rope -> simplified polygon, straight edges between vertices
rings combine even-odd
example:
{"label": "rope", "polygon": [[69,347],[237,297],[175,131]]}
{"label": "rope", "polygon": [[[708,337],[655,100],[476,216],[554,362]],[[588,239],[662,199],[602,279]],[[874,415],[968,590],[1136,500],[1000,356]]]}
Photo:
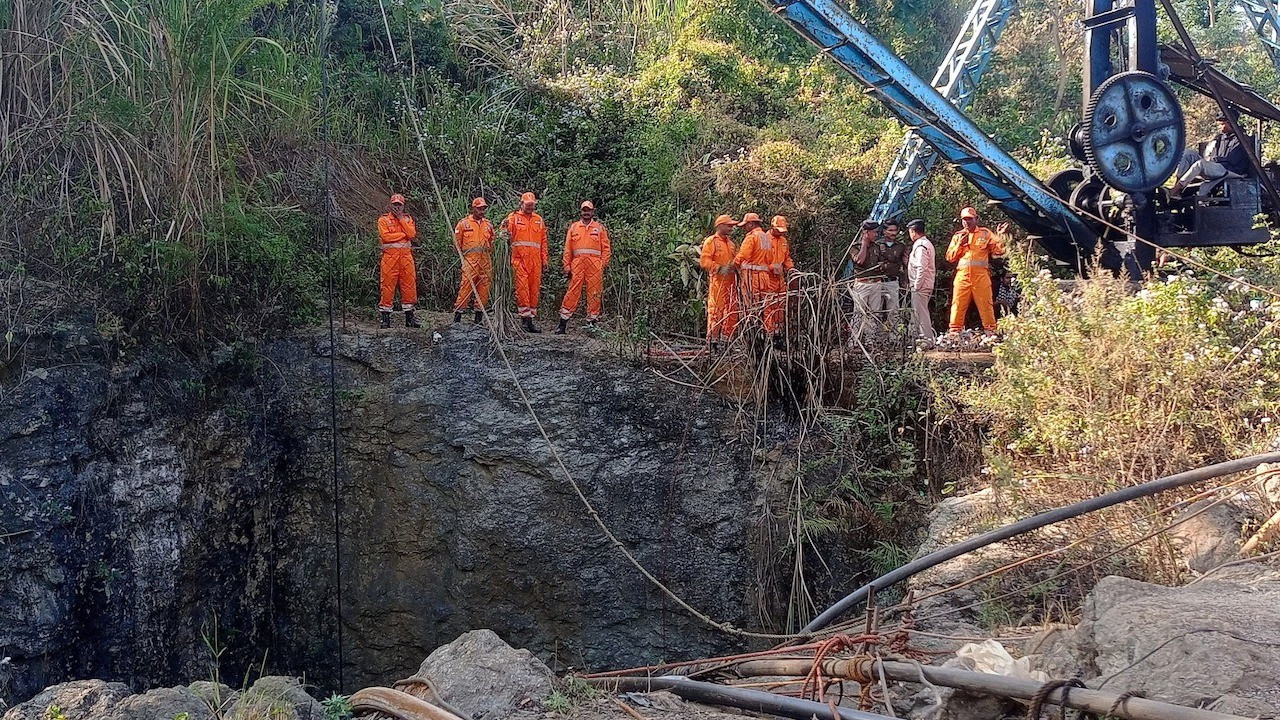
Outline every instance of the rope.
{"label": "rope", "polygon": [[[567,467],[534,408],[511,362],[494,324],[494,319],[487,308],[481,308],[484,320],[494,339],[494,345],[517,391],[521,401],[551,453],[556,465],[592,519],[610,544],[648,581],[685,611],[703,623],[723,633],[740,637],[773,640],[793,640],[799,635],[766,633],[740,629],[727,622],[718,621],[695,608],[673,591],[643,565],[625,546],[603,520]],[[446,209],[428,158],[416,116],[412,111],[413,104],[402,76],[400,82],[405,109],[418,137],[418,146],[428,170],[443,217]],[[399,63],[389,27],[384,0],[378,0],[393,62],[398,67]]]}
{"label": "rope", "polygon": [[1049,700],[1050,696],[1056,691],[1061,690],[1063,695],[1058,703],[1060,710],[1060,719],[1065,720],[1066,711],[1069,693],[1071,688],[1085,688],[1084,682],[1077,678],[1053,680],[1043,684],[1033,697],[1026,716],[1027,720],[1040,720],[1043,707]]}
{"label": "rope", "polygon": [[334,582],[339,691],[345,687],[342,587],[342,564],[340,514],[341,488],[338,473],[339,458],[336,389],[336,338],[334,289],[335,285],[333,256],[332,179],[330,132],[330,80],[327,60],[328,22],[322,15],[320,31],[324,36],[320,38],[320,61],[322,65],[322,122],[324,173],[324,228],[327,271],[326,284],[328,329],[330,350],[329,357],[329,398],[331,487],[333,510]]}

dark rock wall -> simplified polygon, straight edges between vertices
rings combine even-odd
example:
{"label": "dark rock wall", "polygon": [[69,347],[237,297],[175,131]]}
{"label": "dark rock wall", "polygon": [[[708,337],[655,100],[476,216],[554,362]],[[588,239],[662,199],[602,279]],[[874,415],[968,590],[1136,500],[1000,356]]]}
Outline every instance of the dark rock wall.
{"label": "dark rock wall", "polygon": [[[4,386],[0,409],[0,655],[0,697],[14,702],[58,681],[84,676],[120,680],[140,689],[213,676],[234,685],[259,668],[302,675],[326,690],[338,687],[332,482],[328,438],[328,338],[323,334],[280,341],[264,348],[232,347],[200,363],[158,357],[120,362],[94,338],[46,337],[49,347],[76,346],[72,361],[27,362]],[[626,665],[731,650],[742,646],[676,610],[611,548],[561,474],[494,349],[479,328],[448,328],[439,344],[424,334],[343,332],[338,348],[343,622],[345,689],[407,676],[431,650],[469,629],[485,627],[563,667]],[[759,513],[757,484],[733,428],[734,410],[721,399],[676,387],[623,360],[548,337],[507,345],[516,371],[570,472],[626,546],[698,609],[738,625],[754,625],[756,563],[748,538]]]}

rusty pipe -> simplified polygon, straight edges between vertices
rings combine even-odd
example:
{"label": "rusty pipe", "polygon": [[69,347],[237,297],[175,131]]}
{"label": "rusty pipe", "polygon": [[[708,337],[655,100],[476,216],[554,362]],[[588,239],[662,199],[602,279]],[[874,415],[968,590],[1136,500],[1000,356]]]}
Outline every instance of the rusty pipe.
{"label": "rusty pipe", "polygon": [[[827,704],[767,692],[691,680],[682,676],[662,676],[650,678],[632,677],[584,678],[586,682],[611,692],[648,692],[666,690],[688,701],[737,708],[797,720],[836,720]],[[838,720],[890,720],[889,716],[871,713],[845,707],[836,707]]]}
{"label": "rusty pipe", "polygon": [[[975,694],[1030,700],[1040,692],[1043,684],[1033,680],[964,670],[926,666],[894,661],[878,661],[868,657],[856,658],[831,658],[823,660],[822,671],[828,677],[863,682],[878,677],[882,670],[886,678],[901,682],[919,683],[925,680],[935,685],[948,687]],[[1248,720],[1237,716],[1136,697],[1123,698],[1118,694],[1083,688],[1054,689],[1047,697],[1047,702],[1090,712],[1100,716],[1122,717],[1131,720]],[[741,677],[807,676],[813,665],[812,659],[768,659],[746,661],[732,670]]]}
{"label": "rusty pipe", "polygon": [[359,713],[375,712],[401,720],[462,720],[458,716],[423,700],[401,691],[383,687],[371,687],[360,690],[350,697],[353,710]]}

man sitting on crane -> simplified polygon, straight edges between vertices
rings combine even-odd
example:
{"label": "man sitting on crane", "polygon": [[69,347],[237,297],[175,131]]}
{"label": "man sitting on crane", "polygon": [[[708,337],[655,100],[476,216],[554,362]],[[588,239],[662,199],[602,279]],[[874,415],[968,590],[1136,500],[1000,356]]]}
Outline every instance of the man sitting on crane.
{"label": "man sitting on crane", "polygon": [[[1226,114],[1218,113],[1219,132],[1207,145],[1203,156],[1194,149],[1186,149],[1176,171],[1177,179],[1171,189],[1172,196],[1179,196],[1189,183],[1197,179],[1204,179],[1197,194],[1207,196],[1219,179],[1247,177],[1251,172],[1250,162],[1245,148],[1232,130]],[[1231,109],[1231,120],[1238,122],[1238,113]],[[1253,138],[1246,135],[1245,140],[1251,143]]]}

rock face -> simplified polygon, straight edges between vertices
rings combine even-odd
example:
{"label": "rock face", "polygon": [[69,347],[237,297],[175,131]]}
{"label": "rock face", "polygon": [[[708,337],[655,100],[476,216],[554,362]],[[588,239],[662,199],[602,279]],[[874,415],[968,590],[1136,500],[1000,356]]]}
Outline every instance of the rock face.
{"label": "rock face", "polygon": [[[119,363],[115,349],[91,331],[54,330],[29,342],[25,365],[13,367],[0,396],[0,641],[1,698],[13,702],[70,677],[100,676],[141,689],[212,675],[216,653],[221,678],[238,678],[261,662],[330,690],[338,687],[333,480],[330,471],[327,334],[294,337],[263,348],[236,345],[196,364],[167,355]],[[484,330],[452,325],[432,344],[430,328],[413,334],[353,330],[338,337],[339,519],[345,688],[407,675],[430,650],[473,628],[488,627],[560,667],[639,664],[665,657],[713,654],[739,647],[677,612],[608,545],[555,463]],[[680,389],[621,359],[583,350],[581,339],[541,337],[507,344],[515,370],[566,466],[624,544],[695,607],[739,626],[750,625],[755,562],[747,542],[756,514],[756,481],[731,429],[733,410],[715,397]]]}
{"label": "rock face", "polygon": [[1100,581],[1086,603],[1084,619],[1075,634],[1078,659],[1088,676],[1097,676],[1086,684],[1115,693],[1137,692],[1148,698],[1248,717],[1280,718],[1280,622],[1280,568],[1256,566],[1233,568],[1189,586],[1169,588],[1111,576]]}

